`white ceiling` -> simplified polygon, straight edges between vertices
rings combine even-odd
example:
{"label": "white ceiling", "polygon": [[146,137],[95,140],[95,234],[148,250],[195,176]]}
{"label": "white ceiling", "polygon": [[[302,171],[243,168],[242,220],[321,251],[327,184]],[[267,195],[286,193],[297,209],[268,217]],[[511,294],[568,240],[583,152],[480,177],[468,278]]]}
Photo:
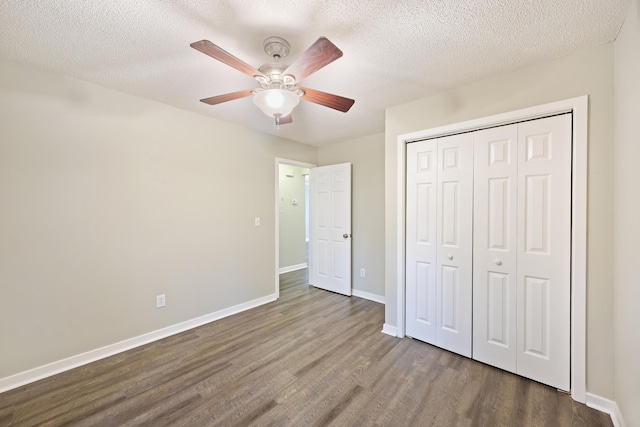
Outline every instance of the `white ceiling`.
{"label": "white ceiling", "polygon": [[[0,57],[89,81],[106,87],[245,126],[249,128],[317,146],[384,131],[384,109],[492,75],[512,71],[530,64],[559,57],[580,49],[610,42],[617,36],[628,8],[629,0],[289,0],[65,0],[1,0],[0,5]],[[291,53],[283,62],[290,63],[320,36],[326,36],[344,52],[344,56],[304,80],[303,86],[355,99],[356,103],[347,114],[303,101],[293,112],[294,123],[278,128],[246,98],[212,106],[201,103],[198,99],[259,86],[255,80],[191,48],[190,42],[207,39],[257,68],[271,60],[262,49],[263,39],[274,35],[286,38],[291,43]]]}

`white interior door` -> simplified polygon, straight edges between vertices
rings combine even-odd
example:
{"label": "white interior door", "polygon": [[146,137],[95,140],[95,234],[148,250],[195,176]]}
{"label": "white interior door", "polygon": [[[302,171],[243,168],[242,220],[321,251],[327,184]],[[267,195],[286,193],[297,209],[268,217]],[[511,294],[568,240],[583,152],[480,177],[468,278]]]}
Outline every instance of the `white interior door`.
{"label": "white interior door", "polygon": [[407,146],[407,177],[406,266],[406,334],[412,337],[470,357],[472,340],[472,261],[473,139],[471,133],[412,143]]}
{"label": "white interior door", "polygon": [[474,135],[474,225],[473,308],[473,358],[511,372],[516,372],[517,349],[516,344],[516,291],[517,261],[516,250],[518,186],[517,171],[517,159],[518,129],[516,124],[478,131]]}
{"label": "white interior door", "polygon": [[436,345],[436,290],[437,268],[437,168],[438,160],[437,139],[407,144],[407,166],[406,201],[407,205],[406,238],[406,334],[412,337]]}
{"label": "white interior door", "polygon": [[568,114],[475,132],[474,269],[473,313],[474,321],[473,358],[563,390],[570,389],[570,255],[571,233],[571,115]]}
{"label": "white interior door", "polygon": [[311,194],[310,207],[310,252],[311,256],[310,283],[316,287],[350,296],[351,292],[351,163],[334,165],[312,168],[310,174],[310,190]]}
{"label": "white interior door", "polygon": [[436,342],[438,346],[471,358],[472,342],[472,311],[473,201],[473,134],[466,133],[438,139],[437,244],[436,319]]}
{"label": "white interior door", "polygon": [[521,375],[563,390],[570,390],[570,260],[571,238],[571,114],[557,116],[518,124],[518,201],[517,296],[517,336],[518,346],[517,373]]}

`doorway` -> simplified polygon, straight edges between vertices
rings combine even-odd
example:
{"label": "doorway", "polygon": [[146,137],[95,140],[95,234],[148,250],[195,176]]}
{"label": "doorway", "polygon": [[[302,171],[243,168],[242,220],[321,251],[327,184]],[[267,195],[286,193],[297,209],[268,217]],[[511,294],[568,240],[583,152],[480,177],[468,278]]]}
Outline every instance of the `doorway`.
{"label": "doorway", "polygon": [[285,159],[276,158],[275,205],[275,294],[279,298],[279,278],[281,274],[307,268],[310,257],[308,239],[309,204],[308,179],[310,169],[317,165]]}

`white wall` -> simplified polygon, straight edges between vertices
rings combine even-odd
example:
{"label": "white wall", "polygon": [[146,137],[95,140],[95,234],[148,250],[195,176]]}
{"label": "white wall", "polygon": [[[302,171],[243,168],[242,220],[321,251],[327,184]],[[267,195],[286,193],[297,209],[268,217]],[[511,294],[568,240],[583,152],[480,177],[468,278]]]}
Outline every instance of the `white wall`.
{"label": "white wall", "polygon": [[[275,235],[275,157],[316,163],[316,148],[253,132],[224,122],[116,92],[73,79],[2,61],[0,74],[0,378],[274,293]],[[168,306],[155,309],[155,296],[164,292]],[[261,227],[253,226],[256,215],[262,219]]]}
{"label": "white wall", "polygon": [[608,44],[576,53],[547,63],[536,64],[508,74],[497,76],[441,93],[432,97],[387,109],[385,132],[385,205],[386,323],[396,325],[396,210],[397,185],[396,172],[396,143],[398,135],[487,116],[583,95],[589,95],[588,233],[587,322],[587,391],[612,399],[614,395],[613,368],[613,271],[611,267],[613,262],[613,152],[613,44]]}
{"label": "white wall", "polygon": [[[304,174],[309,174],[309,169],[280,163],[279,170],[279,267],[284,268],[306,264],[306,240],[305,217],[305,179]],[[294,199],[298,201],[297,205],[292,203]],[[287,176],[287,172],[293,174],[293,176]]]}
{"label": "white wall", "polygon": [[615,222],[613,267],[615,284],[614,289],[615,399],[628,426],[640,426],[640,367],[638,360],[640,353],[640,333],[638,329],[640,322],[640,269],[638,265],[640,258],[640,202],[638,186],[640,182],[640,170],[638,163],[640,156],[640,136],[638,122],[640,115],[640,6],[638,0],[633,0],[629,14],[615,43],[615,137],[614,160],[614,215]]}
{"label": "white wall", "polygon": [[[378,296],[384,297],[384,182],[384,134],[377,134],[360,138],[318,148],[318,166],[350,162],[352,165],[352,288]],[[360,268],[365,268],[366,278],[360,277]]]}

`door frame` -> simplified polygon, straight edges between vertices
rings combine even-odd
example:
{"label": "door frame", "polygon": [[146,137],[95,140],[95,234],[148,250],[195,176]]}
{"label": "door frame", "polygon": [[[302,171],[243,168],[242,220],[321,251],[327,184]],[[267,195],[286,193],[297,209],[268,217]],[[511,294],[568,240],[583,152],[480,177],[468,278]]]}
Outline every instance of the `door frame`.
{"label": "door frame", "polygon": [[571,382],[571,397],[581,403],[586,403],[586,312],[587,248],[587,165],[588,143],[588,95],[577,97],[523,109],[411,133],[399,135],[396,142],[397,160],[397,199],[396,284],[397,288],[396,301],[397,305],[396,336],[402,338],[405,334],[405,262],[406,144],[420,140],[473,131],[568,112],[573,113],[572,130],[572,144],[571,259],[571,360],[570,364]]}
{"label": "door frame", "polygon": [[[280,199],[279,180],[279,173],[280,165],[286,165],[307,168],[309,169],[317,167],[318,165],[309,163],[276,157],[275,160],[275,232],[275,293],[276,298],[279,298],[279,278],[280,274],[279,259],[279,248],[280,244],[279,233],[279,224],[280,216],[279,203]],[[311,247],[309,247],[309,259],[311,259]]]}

